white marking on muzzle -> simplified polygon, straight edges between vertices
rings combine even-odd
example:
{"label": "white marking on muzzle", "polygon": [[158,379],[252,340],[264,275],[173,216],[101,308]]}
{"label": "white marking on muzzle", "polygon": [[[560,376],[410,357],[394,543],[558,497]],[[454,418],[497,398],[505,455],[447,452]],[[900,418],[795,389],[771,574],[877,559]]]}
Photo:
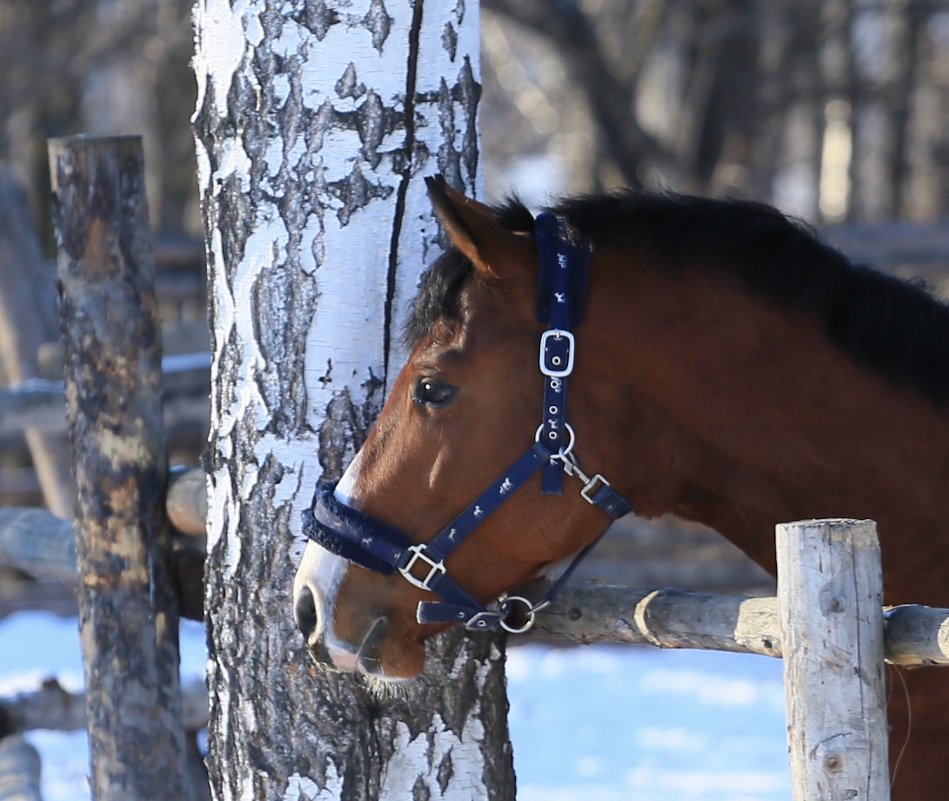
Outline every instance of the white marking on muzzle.
{"label": "white marking on muzzle", "polygon": [[304,554],[294,580],[294,592],[295,596],[304,586],[312,593],[318,604],[317,614],[318,622],[313,635],[322,643],[335,666],[340,669],[350,671],[356,669],[356,653],[358,646],[345,643],[338,639],[334,630],[333,622],[338,591],[349,565],[346,560],[326,550],[314,542],[308,542]]}
{"label": "white marking on muzzle", "polygon": [[[303,586],[307,586],[319,602],[318,617],[318,627],[314,633],[322,642],[334,665],[341,670],[355,670],[357,653],[354,646],[341,641],[336,637],[333,626],[336,600],[340,585],[349,567],[348,561],[326,550],[315,542],[308,542],[294,581],[294,594]],[[360,456],[358,452],[336,486],[334,494],[341,503],[355,507],[353,492],[359,473]]]}
{"label": "white marking on muzzle", "polygon": [[358,505],[354,498],[354,489],[359,478],[361,459],[361,451],[355,455],[355,456],[340,479],[334,491],[334,495],[338,501],[350,507],[358,509]]}

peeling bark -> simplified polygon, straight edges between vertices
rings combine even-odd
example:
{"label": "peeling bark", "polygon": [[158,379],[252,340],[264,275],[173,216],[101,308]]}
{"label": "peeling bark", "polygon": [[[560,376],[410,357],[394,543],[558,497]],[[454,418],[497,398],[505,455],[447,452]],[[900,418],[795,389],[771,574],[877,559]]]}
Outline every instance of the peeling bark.
{"label": "peeling bark", "polygon": [[210,772],[216,798],[357,799],[514,798],[514,786],[503,683],[503,650],[496,640],[449,635],[430,646],[430,673],[397,697],[381,697],[352,677],[325,674],[310,663],[292,621],[289,586],[301,551],[300,522],[319,476],[337,477],[362,443],[402,360],[400,330],[421,271],[438,254],[437,232],[421,178],[438,171],[467,192],[478,194],[478,16],[476,3],[316,2],[250,2],[232,8],[228,0],[199,0],[196,11],[198,100],[194,123],[207,234],[213,350],[207,584],[211,695]]}

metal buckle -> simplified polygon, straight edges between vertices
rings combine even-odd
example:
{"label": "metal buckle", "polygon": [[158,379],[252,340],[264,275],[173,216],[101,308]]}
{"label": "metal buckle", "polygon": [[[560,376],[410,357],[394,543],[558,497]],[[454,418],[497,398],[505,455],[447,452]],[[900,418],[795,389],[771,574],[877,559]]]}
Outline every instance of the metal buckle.
{"label": "metal buckle", "polygon": [[[549,605],[550,601],[548,600],[543,601],[535,606],[527,599],[521,596],[508,596],[501,601],[501,608],[502,616],[499,621],[501,626],[505,631],[515,634],[523,633],[530,629],[534,624],[537,611],[544,609]],[[512,610],[511,603],[518,602],[522,604],[526,607],[526,620],[524,624],[520,626],[514,626],[507,623],[507,617],[511,614]]]}
{"label": "metal buckle", "polygon": [[[425,551],[426,543],[409,546],[407,550],[413,554],[404,567],[399,568],[399,571],[408,582],[419,588],[430,591],[435,591],[429,584],[432,580],[446,572],[443,559],[437,562],[428,557]],[[418,579],[410,572],[418,561],[422,561],[429,569],[424,579]]]}
{"label": "metal buckle", "polygon": [[580,494],[586,501],[592,505],[596,503],[592,496],[594,488],[598,490],[604,487],[609,487],[610,483],[600,474],[596,474],[591,478],[589,478],[583,488],[581,489]]}
{"label": "metal buckle", "polygon": [[[540,341],[539,356],[539,369],[543,375],[553,378],[563,378],[571,374],[574,365],[575,339],[571,332],[559,329],[548,329],[542,333]],[[551,367],[547,365],[546,354],[547,343],[550,338],[558,340],[563,339],[567,340],[566,365],[559,367],[555,364]],[[556,355],[554,359],[560,359]]]}

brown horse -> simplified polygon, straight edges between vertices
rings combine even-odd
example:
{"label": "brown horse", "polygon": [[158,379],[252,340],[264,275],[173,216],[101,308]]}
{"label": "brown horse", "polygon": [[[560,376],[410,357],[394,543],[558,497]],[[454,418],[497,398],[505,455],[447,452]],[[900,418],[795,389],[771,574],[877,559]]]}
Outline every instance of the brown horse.
{"label": "brown horse", "polygon": [[[551,210],[592,247],[582,319],[576,325],[570,391],[571,461],[603,476],[646,518],[672,513],[717,529],[773,574],[775,523],[815,517],[873,518],[879,524],[887,602],[949,606],[949,521],[941,501],[949,486],[949,311],[916,287],[855,265],[800,226],[766,205],[679,196],[627,193],[567,200]],[[545,383],[538,371],[538,340],[544,331],[535,314],[538,250],[533,216],[516,201],[492,210],[432,180],[429,193],[452,248],[427,272],[407,331],[412,351],[371,434],[335,491],[339,504],[401,532],[407,543],[427,542],[484,490],[491,483],[534,442]],[[368,570],[310,543],[295,579],[296,616],[315,656],[339,668],[394,680],[414,677],[423,669],[424,641],[446,625],[417,622],[416,607],[434,600],[429,580],[442,566],[412,559],[409,582],[395,570]],[[581,497],[572,478],[561,495],[542,495],[537,474],[484,521],[443,563],[454,583],[483,606],[557,565],[596,539],[611,519]],[[896,681],[891,696],[892,758],[908,736],[907,698],[913,718],[893,797],[904,800],[942,797],[946,784],[945,752],[949,749],[949,674],[928,668],[904,673],[908,692]]]}

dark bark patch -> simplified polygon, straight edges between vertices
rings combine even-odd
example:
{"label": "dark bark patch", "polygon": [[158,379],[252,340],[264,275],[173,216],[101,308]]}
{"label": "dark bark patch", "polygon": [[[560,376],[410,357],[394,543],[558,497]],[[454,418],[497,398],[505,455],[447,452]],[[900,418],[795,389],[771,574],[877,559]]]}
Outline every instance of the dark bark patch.
{"label": "dark bark patch", "polygon": [[323,40],[331,27],[339,22],[339,16],[335,10],[327,8],[327,4],[322,0],[315,0],[315,2],[307,2],[302,15],[296,20],[314,34],[319,42]]}
{"label": "dark bark patch", "polygon": [[372,42],[375,49],[381,53],[385,42],[389,34],[393,20],[388,14],[383,0],[373,0],[371,5],[369,11],[363,21],[365,26],[372,32]]}
{"label": "dark bark patch", "polygon": [[350,62],[337,82],[335,88],[337,95],[341,98],[358,98],[363,96],[366,92],[366,88],[364,84],[359,82],[354,64]]}
{"label": "dark bark patch", "polygon": [[455,60],[457,48],[457,34],[455,28],[450,22],[446,22],[443,31],[441,41],[444,48],[449,55],[451,62]]}

